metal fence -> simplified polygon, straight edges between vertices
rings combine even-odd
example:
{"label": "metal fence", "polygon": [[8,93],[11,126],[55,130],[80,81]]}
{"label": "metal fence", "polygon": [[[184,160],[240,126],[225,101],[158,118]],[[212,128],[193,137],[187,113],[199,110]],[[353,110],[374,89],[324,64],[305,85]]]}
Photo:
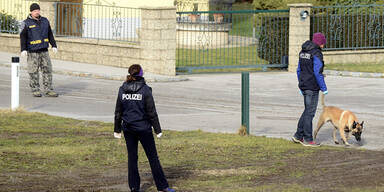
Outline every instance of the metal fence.
{"label": "metal fence", "polygon": [[217,11],[219,10],[224,11],[222,10],[228,11],[232,10],[232,3],[227,3],[218,1],[216,2],[212,2],[191,0],[175,0],[174,3],[177,12],[198,11]]}
{"label": "metal fence", "polygon": [[141,25],[141,10],[137,8],[122,7],[88,4],[58,2],[56,5],[56,36],[78,37],[98,39],[126,41],[131,42],[138,42],[138,30]]}
{"label": "metal fence", "polygon": [[178,73],[229,71],[250,70],[250,68],[260,68],[264,69],[275,67],[288,67],[288,44],[289,22],[289,10],[243,10],[241,11],[212,11],[190,12],[177,12],[177,41],[176,64]]}
{"label": "metal fence", "polygon": [[3,33],[11,33],[15,34],[19,32],[20,24],[20,22],[27,18],[27,17],[29,13],[29,8],[32,3],[39,3],[39,1],[33,0],[0,0],[0,32]]}
{"label": "metal fence", "polygon": [[315,7],[312,8],[311,19],[311,34],[314,32],[323,32],[327,38],[327,43],[324,50],[343,50],[366,49],[384,48],[384,5],[352,5],[350,6]]}

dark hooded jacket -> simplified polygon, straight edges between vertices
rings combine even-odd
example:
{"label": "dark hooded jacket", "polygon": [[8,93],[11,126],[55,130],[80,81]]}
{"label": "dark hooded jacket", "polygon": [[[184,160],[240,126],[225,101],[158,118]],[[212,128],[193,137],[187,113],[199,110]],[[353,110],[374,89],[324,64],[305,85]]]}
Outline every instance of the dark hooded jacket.
{"label": "dark hooded jacket", "polygon": [[307,41],[302,45],[302,49],[299,55],[299,61],[297,71],[297,75],[299,83],[299,87],[302,91],[306,90],[319,91],[319,90],[323,91],[327,91],[327,87],[324,80],[323,72],[324,64],[323,59],[323,55],[321,49],[318,45],[311,41]]}
{"label": "dark hooded jacket", "polygon": [[151,127],[153,127],[156,134],[161,133],[161,129],[152,93],[152,89],[146,84],[144,78],[140,77],[136,77],[137,79],[136,81],[124,82],[122,86],[120,87],[116,103],[115,112],[114,128],[114,132],[119,133],[123,130],[126,131],[152,131]]}

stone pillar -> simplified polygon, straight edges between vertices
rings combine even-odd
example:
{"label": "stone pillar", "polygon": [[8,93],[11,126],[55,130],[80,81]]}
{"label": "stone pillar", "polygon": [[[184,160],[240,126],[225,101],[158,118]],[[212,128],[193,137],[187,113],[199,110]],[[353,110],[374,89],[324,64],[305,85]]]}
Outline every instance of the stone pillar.
{"label": "stone pillar", "polygon": [[289,62],[288,71],[293,72],[295,72],[297,68],[298,62],[298,55],[301,50],[301,46],[306,40],[310,40],[310,16],[309,14],[305,19],[303,19],[300,14],[302,11],[306,11],[310,14],[311,10],[312,4],[289,4],[290,13],[289,18]]}
{"label": "stone pillar", "polygon": [[139,32],[139,39],[141,47],[141,64],[146,71],[153,73],[167,75],[176,75],[176,7],[141,7],[141,28]]}
{"label": "stone pillar", "polygon": [[49,20],[53,33],[55,33],[56,25],[56,5],[55,3],[61,1],[59,0],[40,0],[40,4],[39,2],[40,7],[41,15]]}

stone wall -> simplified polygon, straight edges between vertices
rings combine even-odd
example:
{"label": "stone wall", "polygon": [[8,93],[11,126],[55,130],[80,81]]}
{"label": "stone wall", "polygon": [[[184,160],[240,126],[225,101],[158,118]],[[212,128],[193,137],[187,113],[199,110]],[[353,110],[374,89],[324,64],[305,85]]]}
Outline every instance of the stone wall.
{"label": "stone wall", "polygon": [[171,74],[174,75],[176,74],[176,16],[175,7],[141,7],[142,25],[139,31],[139,38],[141,49],[141,57],[142,59],[140,63],[142,64],[144,68],[150,68],[154,72],[167,75]]}
{"label": "stone wall", "polygon": [[343,64],[347,63],[352,64],[383,64],[384,62],[384,50],[382,49],[376,49],[374,50],[358,50],[336,51],[325,51],[323,52],[325,65],[326,64]]}
{"label": "stone wall", "polygon": [[301,46],[305,41],[310,39],[310,20],[309,16],[303,19],[300,15],[301,10],[302,11],[308,11],[308,13],[310,13],[310,9],[312,6],[312,4],[289,4],[290,9],[289,22],[289,62],[288,71],[292,72],[297,70],[296,69],[298,64],[298,56],[301,49]]}
{"label": "stone wall", "polygon": [[[128,67],[132,64],[136,63],[140,64],[142,63],[141,52],[141,47],[137,45],[119,42],[103,41],[91,39],[81,39],[63,38],[57,37],[59,38],[55,38],[57,43],[58,49],[59,50],[57,54],[50,53],[51,58],[54,59],[79,62],[111,66],[120,67]],[[20,53],[20,41],[18,35],[0,34],[0,44],[8,46],[1,46],[0,51],[16,53]],[[146,66],[145,70],[151,72],[155,72],[151,68],[151,66]],[[166,74],[165,70],[163,73]]]}

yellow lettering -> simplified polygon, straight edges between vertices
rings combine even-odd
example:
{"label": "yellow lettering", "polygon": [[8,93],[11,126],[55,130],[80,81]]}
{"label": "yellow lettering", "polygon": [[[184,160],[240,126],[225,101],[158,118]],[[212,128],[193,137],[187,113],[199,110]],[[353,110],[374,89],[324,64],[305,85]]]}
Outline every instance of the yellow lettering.
{"label": "yellow lettering", "polygon": [[31,41],[30,44],[34,45],[35,44],[39,44],[43,42],[40,40],[34,40],[36,41]]}

